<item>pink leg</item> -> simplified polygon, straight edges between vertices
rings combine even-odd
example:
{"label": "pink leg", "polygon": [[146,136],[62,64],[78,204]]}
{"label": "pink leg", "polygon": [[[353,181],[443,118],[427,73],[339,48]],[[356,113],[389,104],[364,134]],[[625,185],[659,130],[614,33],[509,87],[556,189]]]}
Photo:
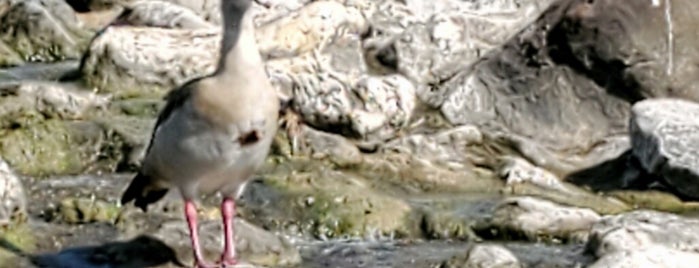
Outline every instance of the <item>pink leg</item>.
{"label": "pink leg", "polygon": [[195,204],[190,200],[185,200],[185,215],[187,220],[190,233],[190,237],[192,245],[195,261],[195,266],[199,268],[211,268],[216,267],[209,264],[205,263],[201,250],[199,241],[198,236],[197,212]]}
{"label": "pink leg", "polygon": [[237,263],[235,246],[234,239],[234,234],[233,219],[235,215],[235,203],[233,199],[229,197],[225,197],[221,204],[221,210],[223,221],[225,237],[224,238],[225,243],[224,252],[221,257],[221,263],[225,265],[234,265]]}

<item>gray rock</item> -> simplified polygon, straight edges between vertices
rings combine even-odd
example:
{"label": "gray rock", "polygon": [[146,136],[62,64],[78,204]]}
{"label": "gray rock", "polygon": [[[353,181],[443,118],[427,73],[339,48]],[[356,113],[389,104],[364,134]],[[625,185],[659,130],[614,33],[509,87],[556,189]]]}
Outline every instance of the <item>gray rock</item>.
{"label": "gray rock", "polygon": [[220,29],[211,28],[191,30],[182,29],[143,28],[123,26],[121,27],[108,27],[101,34],[94,38],[81,67],[81,72],[87,85],[102,92],[110,92],[122,96],[158,95],[193,78],[205,75],[215,71],[215,60],[219,53]]}
{"label": "gray rock", "polygon": [[10,5],[5,13],[0,13],[0,52],[5,51],[9,54],[3,53],[0,58],[8,57],[15,60],[6,61],[5,64],[16,63],[17,55],[25,61],[36,62],[49,62],[67,59],[78,59],[89,42],[91,32],[82,28],[70,6],[63,1],[57,0],[28,0],[26,1],[9,1]]}
{"label": "gray rock", "polygon": [[674,189],[682,194],[695,198],[699,197],[699,153],[693,148],[699,141],[699,122],[696,118],[699,114],[699,104],[689,101],[677,99],[653,99],[637,102],[632,109],[632,116],[630,122],[630,134],[632,138],[633,154],[640,162],[644,169],[650,173],[662,176]]}
{"label": "gray rock", "polygon": [[215,25],[205,20],[192,10],[188,8],[165,1],[147,0],[135,1],[128,4],[122,13],[117,19],[117,23],[125,23],[130,25],[156,27],[191,29],[198,29],[215,27]]}
{"label": "gray rock", "polygon": [[363,32],[367,26],[364,18],[358,10],[343,5],[334,1],[315,1],[296,11],[291,14],[271,23],[261,26],[257,32],[259,49],[269,58],[289,57],[301,55],[316,49],[320,49],[327,45],[340,27],[347,31],[356,33]]}
{"label": "gray rock", "polygon": [[20,179],[3,159],[0,159],[0,228],[4,226],[5,228],[9,225],[17,224],[26,221],[28,217],[27,212],[27,201],[23,185]]}
{"label": "gray rock", "polygon": [[686,268],[695,267],[699,260],[699,253],[683,251],[664,247],[651,247],[638,250],[621,251],[606,255],[587,267],[592,268],[605,268],[609,267],[622,268],[651,267],[664,268]]}
{"label": "gray rock", "polygon": [[0,100],[0,126],[7,127],[12,124],[21,124],[21,118],[27,116],[33,116],[40,115],[46,118],[74,119],[83,118],[90,112],[106,106],[110,99],[110,97],[89,92],[83,91],[73,86],[60,84],[49,82],[17,82],[3,85],[0,88],[3,96]]}
{"label": "gray rock", "polygon": [[581,241],[586,240],[589,229],[592,225],[600,219],[599,215],[591,209],[583,208],[567,207],[548,201],[530,197],[514,197],[505,200],[496,208],[490,220],[490,225],[497,230],[516,236],[523,236],[529,239],[534,240],[541,238],[556,238],[568,240]]}
{"label": "gray rock", "polygon": [[[689,252],[699,252],[699,220],[680,216],[673,214],[647,210],[639,210],[618,215],[606,216],[592,226],[590,233],[590,239],[587,246],[596,256],[602,258],[610,254],[615,254],[621,252],[629,252],[663,247],[669,250],[675,250]],[[651,249],[648,253],[655,251]]]}
{"label": "gray rock", "polygon": [[522,266],[515,255],[507,249],[501,246],[493,245],[479,244],[470,248],[467,254],[466,260],[464,264],[456,267],[483,268],[491,268],[495,267],[502,268],[518,268]]}
{"label": "gray rock", "polygon": [[302,130],[305,141],[309,146],[311,157],[317,159],[322,159],[326,158],[338,165],[345,166],[362,163],[362,154],[356,146],[344,137],[340,135],[319,131],[303,125]]}
{"label": "gray rock", "polygon": [[440,0],[438,1],[405,1],[405,5],[398,1],[380,1],[368,16],[371,26],[381,29],[384,35],[395,36],[397,40],[396,45],[401,63],[401,68],[413,79],[419,82],[418,95],[420,99],[433,107],[439,107],[447,95],[449,90],[443,90],[439,85],[464,68],[476,62],[489,51],[498,47],[527,25],[536,19],[553,1],[549,0],[543,1],[512,1],[508,0],[496,1],[466,1]]}
{"label": "gray rock", "polygon": [[[266,267],[285,266],[298,264],[301,260],[298,250],[292,246],[286,238],[271,233],[240,219],[235,219],[235,234],[236,250],[240,255],[244,263],[249,263]],[[155,234],[153,235],[175,249],[183,263],[193,263],[190,243],[187,226],[181,220],[164,222]],[[215,259],[219,257],[222,249],[223,241],[222,237],[223,231],[220,221],[203,221],[200,228],[200,238],[202,242],[205,253],[208,259]]]}
{"label": "gray rock", "polygon": [[469,154],[469,146],[476,144],[480,144],[484,141],[482,134],[477,127],[470,125],[466,125],[456,127],[435,133],[423,134],[414,134],[408,135],[394,139],[381,146],[381,152],[394,152],[408,155],[412,155],[435,163],[440,163],[452,167],[463,167],[467,163],[480,161],[471,154]]}

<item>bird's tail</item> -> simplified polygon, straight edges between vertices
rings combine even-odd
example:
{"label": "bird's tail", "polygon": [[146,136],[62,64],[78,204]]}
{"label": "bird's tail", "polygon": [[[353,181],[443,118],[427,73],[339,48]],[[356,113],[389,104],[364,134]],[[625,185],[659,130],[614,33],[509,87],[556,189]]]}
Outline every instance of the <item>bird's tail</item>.
{"label": "bird's tail", "polygon": [[168,188],[156,187],[152,179],[152,178],[139,172],[132,180],[121,198],[121,204],[124,205],[133,200],[135,200],[134,205],[140,208],[146,213],[148,205],[159,201],[168,192]]}

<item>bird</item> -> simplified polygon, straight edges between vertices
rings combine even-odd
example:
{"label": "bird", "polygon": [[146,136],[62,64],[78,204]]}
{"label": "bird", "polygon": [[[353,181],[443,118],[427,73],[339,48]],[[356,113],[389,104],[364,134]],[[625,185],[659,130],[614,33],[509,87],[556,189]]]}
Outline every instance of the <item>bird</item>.
{"label": "bird", "polygon": [[[195,264],[199,268],[232,266],[238,262],[235,249],[233,219],[235,212],[235,198],[239,189],[263,164],[270,150],[272,141],[278,129],[280,102],[276,91],[269,80],[255,38],[254,25],[250,9],[253,0],[221,0],[223,32],[218,63],[213,73],[192,79],[173,89],[165,97],[166,103],[158,115],[142,164],[121,197],[121,202],[124,206],[132,201],[146,213],[149,205],[161,200],[172,187],[178,189],[182,195],[185,215],[188,225]],[[208,194],[218,192],[223,196],[220,208],[224,229],[224,250],[216,266],[208,263],[204,260],[198,237],[196,201],[199,194]]]}

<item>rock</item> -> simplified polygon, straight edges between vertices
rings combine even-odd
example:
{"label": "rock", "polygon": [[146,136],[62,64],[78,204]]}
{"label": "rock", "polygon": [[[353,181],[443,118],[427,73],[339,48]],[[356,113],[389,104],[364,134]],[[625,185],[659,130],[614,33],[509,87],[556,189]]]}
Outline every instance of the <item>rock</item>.
{"label": "rock", "polygon": [[[582,55],[579,61],[569,62],[565,59],[579,57],[573,54],[569,57],[559,53],[573,53],[562,50],[584,45],[579,42],[590,42],[599,49],[581,49],[578,53],[583,54],[592,51],[604,52],[603,47],[617,47],[605,42],[610,39],[621,40],[622,33],[610,34],[607,39],[574,39],[567,34],[574,34],[579,24],[569,22],[576,7],[586,6],[583,0],[558,1],[549,7],[543,15],[504,44],[502,48],[491,51],[483,60],[466,67],[436,87],[436,91],[447,92],[440,109],[451,124],[475,124],[486,134],[503,137],[513,141],[516,150],[535,165],[550,171],[560,177],[617,157],[628,149],[628,140],[620,134],[627,131],[630,102],[638,99],[616,97],[633,95],[635,88],[622,86],[635,84],[635,80],[623,73],[625,69],[598,71],[603,68],[595,66],[593,72],[583,72],[578,69],[584,63]],[[606,19],[624,4],[616,4],[614,9],[599,9]],[[586,20],[582,23],[609,24],[601,20]],[[639,2],[632,6],[650,5],[650,2]],[[625,16],[638,14],[633,12],[624,12]],[[603,56],[585,54],[590,58]],[[595,29],[585,29],[591,35]],[[619,52],[616,56],[630,55]],[[604,67],[613,66],[613,62]]]}
{"label": "rock", "polygon": [[259,48],[267,58],[275,58],[297,56],[309,52],[314,49],[321,48],[327,44],[341,26],[345,31],[357,33],[364,32],[367,26],[366,22],[357,9],[346,7],[336,1],[323,1],[315,1],[307,5],[290,15],[260,27],[257,32]]}
{"label": "rock", "polygon": [[3,246],[0,249],[0,263],[17,263],[17,251],[30,250],[34,249],[34,241],[35,237],[27,225],[29,217],[27,210],[27,199],[23,183],[19,177],[1,157],[0,160],[0,242]]}
{"label": "rock", "polygon": [[632,116],[630,120],[630,134],[632,138],[633,150],[633,155],[640,160],[641,164],[647,172],[661,176],[669,184],[671,188],[688,197],[699,198],[699,165],[696,164],[699,158],[696,150],[691,149],[699,140],[699,135],[696,134],[699,129],[699,123],[694,116],[699,114],[699,104],[685,100],[675,99],[652,99],[638,102],[632,107]]}
{"label": "rock", "polygon": [[[193,11],[202,18],[206,21],[212,24],[216,25],[220,25],[221,21],[220,0],[163,0],[173,4],[187,8]],[[152,1],[150,0],[144,0],[147,1]],[[136,0],[141,1],[143,0]]]}
{"label": "rock", "polygon": [[61,0],[29,0],[27,1],[10,1],[10,6],[7,11],[0,15],[0,52],[9,52],[8,57],[0,53],[0,58],[9,57],[9,60],[5,60],[4,64],[16,63],[17,55],[25,61],[34,62],[50,62],[68,59],[78,59],[88,44],[91,32],[81,27],[71,7]]}
{"label": "rock", "polygon": [[28,219],[27,210],[27,201],[23,185],[19,177],[11,170],[9,166],[4,160],[0,159],[0,230],[16,224],[24,223]]}
{"label": "rock", "polygon": [[[415,90],[413,85],[406,79],[400,76],[375,77],[361,74],[357,77],[336,72],[329,64],[327,55],[318,55],[318,59],[311,62],[298,63],[315,69],[299,70],[291,67],[297,62],[291,61],[286,62],[288,67],[276,67],[284,73],[270,75],[275,79],[284,79],[291,82],[286,87],[292,91],[294,109],[300,114],[304,122],[318,129],[340,134],[347,137],[351,137],[358,145],[368,148],[376,147],[380,143],[392,138],[407,125],[416,105]],[[320,72],[312,71],[317,68]],[[277,61],[276,64],[285,64]]]}
{"label": "rock", "polygon": [[340,135],[328,133],[316,130],[303,125],[302,130],[305,141],[309,146],[311,156],[315,159],[321,159],[326,158],[339,166],[348,166],[358,164],[362,162],[362,154],[356,146]]}
{"label": "rock", "polygon": [[699,260],[699,253],[683,251],[664,247],[651,247],[645,249],[625,251],[621,251],[606,255],[601,258],[594,263],[586,267],[593,268],[604,268],[609,267],[628,268],[641,267],[676,268],[693,267]]}
{"label": "rock", "polygon": [[212,28],[194,30],[133,27],[127,26],[107,28],[93,40],[81,66],[81,72],[87,85],[102,92],[110,92],[122,97],[150,95],[160,95],[174,87],[178,86],[191,79],[212,73],[215,69],[214,61],[219,54],[220,30]]}
{"label": "rock", "polygon": [[[182,216],[183,204],[180,197],[175,194],[170,194],[160,202],[149,208],[148,214],[144,213],[136,208],[132,207],[126,207],[117,218],[116,225],[122,238],[127,239],[145,233],[150,233],[155,238],[172,248],[177,255],[178,259],[185,263],[193,263],[191,251],[191,244],[186,222]],[[234,220],[236,249],[244,262],[267,267],[274,267],[298,264],[301,260],[298,250],[292,246],[286,237],[269,232],[251,224],[238,217]],[[223,230],[218,207],[200,203],[199,212],[200,239],[204,253],[207,259],[216,259],[220,256]]]}
{"label": "rock", "polygon": [[68,198],[63,200],[62,200],[58,208],[58,212],[60,221],[70,224],[100,222],[113,223],[119,213],[119,209],[115,204],[100,200],[81,198]]}
{"label": "rock", "polygon": [[522,266],[516,256],[506,248],[496,245],[480,244],[476,244],[469,249],[464,258],[454,258],[441,267],[450,268],[488,268],[492,267],[505,268],[520,268]]}
{"label": "rock", "polygon": [[[215,25],[208,22],[188,8],[165,1],[147,0],[137,1],[129,3],[121,14],[116,20],[116,23],[123,23],[136,26],[160,27],[169,28],[192,29],[203,29],[216,27]],[[217,30],[220,27],[216,26]]]}
{"label": "rock", "polygon": [[547,239],[558,239],[578,241],[582,241],[586,240],[588,231],[591,226],[600,219],[599,215],[591,209],[583,208],[565,207],[546,200],[542,200],[530,197],[516,197],[504,200],[494,211],[487,230],[478,230],[479,234],[485,234],[489,232],[496,237],[507,237],[516,239],[522,237],[530,240]]}
{"label": "rock", "polygon": [[524,27],[536,19],[553,1],[462,1],[440,0],[427,2],[417,1],[381,1],[372,12],[367,12],[370,23],[373,27],[381,29],[382,35],[397,39],[396,46],[403,70],[413,79],[419,82],[418,95],[422,101],[433,107],[439,107],[450,90],[444,90],[440,85],[462,69],[476,62],[490,51],[504,43]]}
{"label": "rock", "polygon": [[36,118],[73,120],[78,119],[83,119],[96,110],[105,107],[110,99],[108,96],[94,94],[90,92],[82,91],[75,87],[55,83],[45,82],[16,82],[3,85],[0,89],[2,96],[0,100],[0,127],[14,129],[24,126],[33,121],[32,117]]}
{"label": "rock", "polygon": [[46,253],[29,257],[32,263],[40,267],[55,267],[59,268],[68,267],[77,267],[94,268],[107,266],[114,267],[153,267],[166,264],[176,265],[180,267],[185,266],[177,258],[174,251],[161,241],[153,237],[145,235],[142,235],[126,241],[119,241],[111,242],[96,246],[84,246],[68,248],[56,253]]}
{"label": "rock", "polygon": [[[236,249],[244,263],[249,263],[269,267],[285,266],[298,264],[301,260],[298,250],[295,248],[284,238],[266,231],[243,220],[235,219],[235,235]],[[191,251],[191,246],[186,225],[181,220],[164,223],[154,235],[175,249],[183,263],[193,263]],[[222,238],[223,230],[219,221],[208,221],[202,223],[200,229],[201,238],[207,259],[215,259],[220,257],[220,252],[223,242]]]}
{"label": "rock", "polygon": [[477,127],[469,125],[456,127],[435,133],[423,134],[418,133],[404,136],[392,140],[381,146],[380,150],[383,152],[394,152],[408,155],[412,155],[435,163],[445,164],[451,167],[465,166],[465,163],[474,162],[478,162],[469,149],[472,145],[484,143],[482,134]]}
{"label": "rock", "polygon": [[283,230],[291,234],[320,239],[327,239],[345,237],[415,237],[419,235],[418,220],[410,206],[405,200],[381,193],[369,187],[368,182],[356,175],[327,169],[309,162],[306,167],[286,164],[278,165],[275,170],[267,172],[264,178],[250,182],[241,193],[238,203],[241,217],[260,227],[271,230]]}
{"label": "rock", "polygon": [[670,250],[676,250],[688,252],[696,252],[699,248],[699,233],[697,229],[699,220],[666,213],[648,210],[638,210],[632,212],[610,216],[606,216],[592,226],[590,233],[590,238],[587,245],[588,249],[600,258],[612,254],[650,249],[654,252],[656,247],[663,247]]}
{"label": "rock", "polygon": [[75,173],[82,171],[88,166],[92,166],[108,146],[102,147],[106,138],[100,127],[91,122],[81,122],[76,120],[89,118],[104,105],[110,98],[86,92],[82,92],[73,88],[51,83],[22,82],[18,84],[3,87],[4,97],[0,98],[1,107],[0,112],[0,151],[5,159],[12,166],[21,174],[39,175]]}

